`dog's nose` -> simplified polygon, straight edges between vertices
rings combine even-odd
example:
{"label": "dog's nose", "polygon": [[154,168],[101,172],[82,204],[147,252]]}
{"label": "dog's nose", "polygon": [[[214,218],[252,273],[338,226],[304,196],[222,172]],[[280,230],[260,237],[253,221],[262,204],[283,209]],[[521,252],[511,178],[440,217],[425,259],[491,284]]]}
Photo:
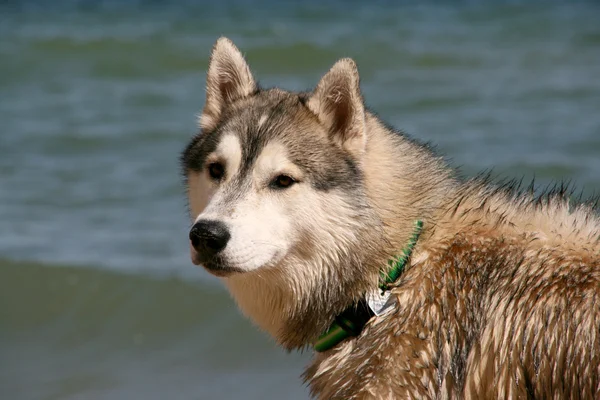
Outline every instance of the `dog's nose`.
{"label": "dog's nose", "polygon": [[194,249],[204,257],[212,257],[225,248],[230,238],[230,234],[226,226],[223,222],[212,220],[200,220],[191,228],[189,235],[190,240]]}

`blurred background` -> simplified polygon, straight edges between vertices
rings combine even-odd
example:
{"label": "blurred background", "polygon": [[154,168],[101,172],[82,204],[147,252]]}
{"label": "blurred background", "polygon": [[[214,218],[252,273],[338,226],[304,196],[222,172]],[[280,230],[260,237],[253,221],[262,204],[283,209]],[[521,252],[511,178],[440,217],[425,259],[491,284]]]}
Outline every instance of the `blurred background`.
{"label": "blurred background", "polygon": [[308,394],[299,377],[311,354],[286,354],[242,317],[220,283],[188,261],[187,232],[189,225],[177,158],[190,137],[197,132],[196,115],[203,105],[205,72],[211,47],[219,35],[229,36],[242,49],[261,84],[299,90],[310,89],[338,58],[349,56],[358,62],[366,103],[390,123],[422,141],[431,141],[467,176],[493,167],[495,175],[531,179],[543,186],[560,179],[570,180],[588,197],[600,189],[600,4],[592,2],[481,1],[400,3],[308,0],[294,4],[277,1],[181,1],[174,5],[158,1],[34,1],[0,2],[0,399],[222,399],[307,398]]}

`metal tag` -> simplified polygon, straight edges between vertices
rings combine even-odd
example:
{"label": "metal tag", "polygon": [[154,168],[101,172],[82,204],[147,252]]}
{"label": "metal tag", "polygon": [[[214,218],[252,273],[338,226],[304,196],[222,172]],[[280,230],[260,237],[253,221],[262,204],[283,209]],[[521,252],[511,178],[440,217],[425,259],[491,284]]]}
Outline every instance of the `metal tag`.
{"label": "metal tag", "polygon": [[391,291],[386,291],[382,293],[380,289],[376,289],[376,290],[366,293],[366,300],[370,308],[376,316],[380,316],[392,310],[395,306],[397,302],[396,296],[391,296]]}

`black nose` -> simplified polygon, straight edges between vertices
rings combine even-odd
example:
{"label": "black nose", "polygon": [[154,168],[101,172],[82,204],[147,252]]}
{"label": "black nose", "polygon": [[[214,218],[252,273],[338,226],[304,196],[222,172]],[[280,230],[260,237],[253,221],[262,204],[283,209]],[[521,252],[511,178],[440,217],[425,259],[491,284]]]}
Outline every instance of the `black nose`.
{"label": "black nose", "polygon": [[200,220],[190,229],[189,237],[194,248],[203,258],[210,258],[225,248],[230,238],[229,232],[226,226],[223,222],[212,220]]}

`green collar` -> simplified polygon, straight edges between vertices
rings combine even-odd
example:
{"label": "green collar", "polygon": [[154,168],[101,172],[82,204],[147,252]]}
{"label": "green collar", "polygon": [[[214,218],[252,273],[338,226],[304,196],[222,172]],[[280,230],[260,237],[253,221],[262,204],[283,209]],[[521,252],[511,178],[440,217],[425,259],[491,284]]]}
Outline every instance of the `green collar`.
{"label": "green collar", "polygon": [[[318,352],[323,352],[332,348],[348,337],[354,336],[358,336],[361,332],[365,324],[375,315],[363,297],[357,304],[350,307],[337,316],[327,331],[320,336],[314,344],[314,349]],[[390,267],[389,271],[381,271],[381,281],[379,288],[384,292],[388,290],[390,285],[397,281],[402,274],[422,231],[423,225],[422,220],[416,220],[415,227],[412,236],[400,255],[387,261]]]}

